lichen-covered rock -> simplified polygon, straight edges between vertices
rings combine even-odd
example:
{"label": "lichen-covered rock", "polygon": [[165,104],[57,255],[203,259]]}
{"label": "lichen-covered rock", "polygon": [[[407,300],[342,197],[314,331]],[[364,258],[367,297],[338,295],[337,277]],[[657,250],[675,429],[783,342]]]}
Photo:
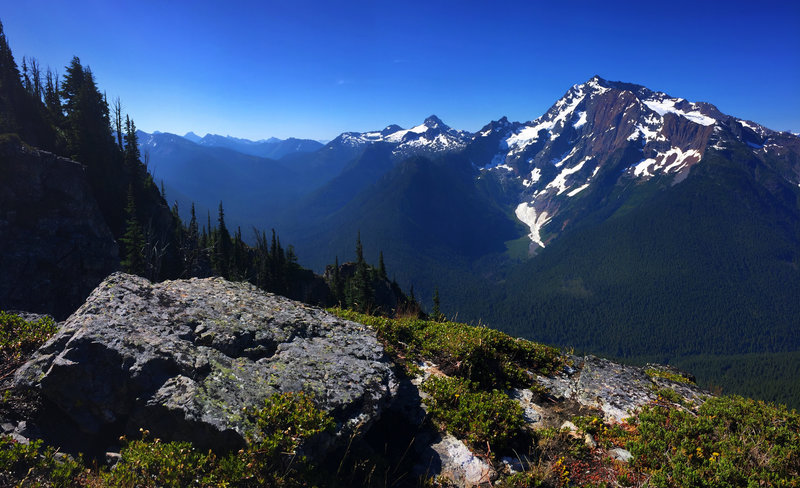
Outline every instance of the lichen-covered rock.
{"label": "lichen-covered rock", "polygon": [[[587,356],[582,358],[572,357],[574,366],[550,376],[537,376],[536,381],[551,397],[561,402],[574,402],[580,407],[592,408],[601,411],[605,420],[618,422],[633,415],[643,406],[657,400],[659,389],[666,388],[671,390],[685,401],[699,405],[710,397],[709,393],[695,385],[690,378],[667,366],[650,365],[646,368],[622,364],[592,356]],[[667,377],[646,374],[649,368],[670,373]],[[681,381],[670,381],[670,377],[682,377]],[[521,404],[527,408],[526,402],[520,397]]]}
{"label": "lichen-covered rock", "polygon": [[16,388],[37,389],[52,409],[70,420],[83,444],[94,441],[97,448],[104,447],[122,433],[135,433],[140,427],[165,440],[188,440],[203,448],[237,448],[251,428],[242,408],[261,406],[265,398],[277,392],[306,391],[337,420],[339,437],[376,419],[394,387],[394,375],[374,332],[365,326],[334,317],[325,311],[258,290],[249,284],[229,282],[219,278],[179,280],[153,284],[139,277],[116,272],[101,283],[61,328],[15,375]]}

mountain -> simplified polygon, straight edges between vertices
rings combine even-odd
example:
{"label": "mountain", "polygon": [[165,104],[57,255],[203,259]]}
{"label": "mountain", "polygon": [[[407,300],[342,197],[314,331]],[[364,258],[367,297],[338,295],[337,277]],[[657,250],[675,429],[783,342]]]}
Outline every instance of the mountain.
{"label": "mountain", "polygon": [[380,131],[360,133],[356,132],[345,132],[332,141],[327,145],[348,145],[354,147],[360,147],[377,143],[385,143],[393,146],[392,156],[399,159],[416,155],[434,155],[463,149],[469,141],[472,135],[468,132],[452,129],[443,122],[435,115],[430,115],[422,124],[406,130],[397,125],[391,125]]}
{"label": "mountain", "polygon": [[[776,381],[760,381],[761,397],[800,404],[784,380],[800,363],[795,319],[800,313],[800,138],[725,114],[709,103],[687,101],[637,85],[595,77],[572,87],[543,115],[529,122],[493,121],[474,134],[452,129],[434,115],[409,130],[393,124],[377,132],[345,132],[315,152],[290,154],[268,165],[275,174],[239,173],[224,199],[240,199],[227,214],[242,221],[271,215],[270,221],[295,248],[301,261],[320,271],[336,257],[347,261],[360,231],[368,261],[375,262],[380,251],[403,288],[414,286],[417,296],[428,302],[438,288],[445,313],[531,338],[634,361],[656,360],[692,366],[702,383],[750,394],[757,364],[768,365]],[[220,157],[202,185],[225,186],[229,156]],[[734,379],[723,372],[732,361],[748,372]]]}
{"label": "mountain", "polygon": [[180,136],[168,133],[150,134],[139,131],[138,135],[141,153],[145,155],[155,180],[164,182],[170,202],[177,201],[185,216],[193,201],[196,205],[200,222],[204,222],[205,212],[199,213],[201,209],[209,210],[214,216],[220,201],[224,204],[230,225],[243,227],[248,237],[253,226],[268,228],[273,225],[272,216],[296,197],[302,184],[295,173],[277,161],[241,153],[225,147],[212,147],[196,144]]}
{"label": "mountain", "polygon": [[241,153],[265,158],[278,159],[288,154],[311,152],[318,150],[324,145],[315,140],[291,138],[283,140],[274,137],[264,140],[255,141],[227,136],[208,134],[201,138],[191,131],[183,137],[202,146],[227,148]]}
{"label": "mountain", "polygon": [[[594,78],[573,87],[542,116],[527,123],[494,120],[453,151],[437,151],[432,145],[416,157],[404,158],[399,143],[411,132],[392,126],[380,132],[343,134],[333,142],[371,148],[312,198],[299,202],[287,223],[301,259],[315,267],[351,249],[355,234],[360,230],[367,255],[382,251],[403,286],[414,285],[417,295],[428,301],[438,287],[445,313],[530,338],[635,361],[656,360],[691,365],[702,382],[746,394],[759,366],[775,373],[760,381],[759,396],[799,405],[796,389],[786,388],[786,380],[800,365],[796,318],[800,310],[800,138],[722,113],[711,104],[691,102],[637,85]],[[741,376],[725,379],[724,371],[731,362],[745,365]]]}
{"label": "mountain", "polygon": [[[503,266],[497,279],[462,296],[457,307],[461,317],[478,319],[519,335],[636,361],[658,360],[691,365],[700,380],[733,392],[753,394],[751,378],[759,377],[759,396],[800,406],[797,388],[787,388],[786,380],[800,365],[797,319],[800,307],[800,138],[789,133],[773,131],[753,122],[725,115],[709,103],[694,103],[635,85],[594,78],[572,88],[541,117],[525,124],[496,121],[477,133],[467,152],[488,178],[494,179],[513,203],[516,217],[528,225],[531,259]],[[724,375],[731,362],[740,364],[738,378]],[[492,302],[490,314],[475,307],[476,300]]]}
{"label": "mountain", "polygon": [[[778,162],[785,150],[797,154],[800,140],[792,134],[772,131],[754,123],[725,115],[709,103],[694,103],[632,84],[606,81],[597,76],[584,83],[573,87],[540,118],[524,124],[512,124],[503,119],[488,125],[476,134],[469,150],[476,156],[475,162],[509,184],[519,184],[518,203],[514,214],[530,228],[530,240],[540,248],[557,236],[567,227],[576,224],[586,213],[587,208],[576,200],[589,200],[595,208],[620,184],[639,184],[653,178],[668,184],[677,184],[684,180],[705,155],[746,147],[777,178],[776,183],[797,186],[800,181],[796,161]],[[494,149],[489,162],[487,149]]]}

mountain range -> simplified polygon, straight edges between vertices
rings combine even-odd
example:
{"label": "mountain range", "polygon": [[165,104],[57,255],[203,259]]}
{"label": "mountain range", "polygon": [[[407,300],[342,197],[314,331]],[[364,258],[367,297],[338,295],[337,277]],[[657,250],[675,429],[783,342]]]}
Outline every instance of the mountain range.
{"label": "mountain range", "polygon": [[607,81],[597,76],[570,88],[546,113],[530,122],[492,121],[474,134],[453,129],[433,115],[411,130],[394,125],[366,133],[345,132],[316,151],[293,151],[272,159],[245,154],[230,137],[212,144],[162,133],[139,138],[158,179],[163,179],[170,195],[189,196],[210,209],[223,200],[228,217],[244,227],[274,227],[294,246],[301,262],[319,271],[336,258],[349,260],[356,234],[360,232],[367,258],[375,261],[380,250],[401,286],[412,287],[427,302],[437,288],[446,314],[539,340],[639,362],[657,360],[691,366],[701,381],[731,391],[798,403],[800,386],[786,386],[785,378],[800,371],[800,192],[800,137],[725,114],[709,103],[689,101],[629,83]]}

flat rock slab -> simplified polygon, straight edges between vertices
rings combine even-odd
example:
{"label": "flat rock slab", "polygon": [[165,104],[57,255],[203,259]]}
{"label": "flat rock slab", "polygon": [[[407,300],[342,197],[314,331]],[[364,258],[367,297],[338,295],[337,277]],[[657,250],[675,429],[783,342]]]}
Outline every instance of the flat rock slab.
{"label": "flat rock slab", "polygon": [[55,411],[69,419],[80,435],[101,442],[145,428],[164,440],[188,440],[200,447],[238,448],[253,427],[242,409],[263,405],[264,399],[277,392],[302,391],[311,394],[320,407],[334,415],[340,437],[375,420],[396,385],[389,362],[373,330],[361,324],[343,320],[324,311],[262,291],[246,283],[232,283],[219,278],[179,280],[153,284],[139,277],[116,272],[102,282],[50,340],[16,373],[15,386],[36,389]]}
{"label": "flat rock slab", "polygon": [[[711,394],[694,384],[677,382],[664,378],[648,376],[647,368],[622,364],[592,356],[586,356],[582,358],[572,358],[578,368],[570,371],[563,371],[551,376],[537,376],[536,380],[552,398],[562,403],[574,402],[581,406],[602,411],[605,420],[619,422],[635,414],[640,408],[653,402],[658,398],[657,390],[661,388],[671,389],[685,400],[700,406]],[[516,397],[526,411],[532,405],[517,393]],[[654,368],[671,371],[667,366],[649,365]],[[541,416],[548,417],[548,411]]]}

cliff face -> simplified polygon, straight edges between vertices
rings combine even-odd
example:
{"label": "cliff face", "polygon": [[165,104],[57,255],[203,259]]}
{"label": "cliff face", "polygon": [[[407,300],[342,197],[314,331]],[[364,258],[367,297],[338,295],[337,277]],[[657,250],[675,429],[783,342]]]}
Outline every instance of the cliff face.
{"label": "cliff face", "polygon": [[87,182],[82,165],[51,153],[30,148],[12,136],[5,136],[0,143],[0,262],[0,309],[19,309],[51,314],[57,318],[64,318],[78,307],[95,286],[119,266],[117,245],[101,214]]}

